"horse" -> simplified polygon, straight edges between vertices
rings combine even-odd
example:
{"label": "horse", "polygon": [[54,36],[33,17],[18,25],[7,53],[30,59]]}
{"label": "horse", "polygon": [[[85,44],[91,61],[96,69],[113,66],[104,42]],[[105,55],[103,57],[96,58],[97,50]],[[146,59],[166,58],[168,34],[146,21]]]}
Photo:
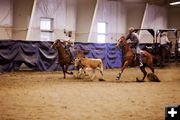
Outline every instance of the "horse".
{"label": "horse", "polygon": [[[123,36],[117,41],[119,41],[119,45],[117,44],[118,46],[116,47],[119,47],[122,51],[122,62],[121,69],[119,73],[116,78],[116,80],[119,80],[125,68],[129,66],[138,66],[139,64],[139,62],[137,58],[136,59],[136,54],[133,49],[129,47],[129,45],[126,40],[124,36]],[[140,69],[143,73],[143,75],[144,75],[142,79],[140,80],[137,78],[136,77],[137,82],[144,82],[145,77],[147,76],[147,71],[146,73],[145,67],[149,67],[153,74],[154,74],[153,61],[153,56],[148,52],[144,50],[141,50],[143,65],[144,66],[140,67]]]}
{"label": "horse", "polygon": [[170,52],[172,47],[172,43],[168,43],[167,45],[163,45],[157,44],[156,45],[154,44],[150,47],[146,46],[142,49],[145,50],[155,56],[153,56],[153,61],[155,65],[159,66],[163,66],[166,59],[168,63],[170,59],[171,52]]}
{"label": "horse", "polygon": [[73,72],[68,72],[67,70],[70,64],[71,66],[72,63],[70,57],[70,51],[64,48],[65,42],[60,40],[61,39],[58,39],[54,41],[51,47],[52,48],[56,48],[58,51],[58,65],[59,63],[63,71],[64,76],[64,80],[66,77],[66,73],[69,74],[73,74]]}

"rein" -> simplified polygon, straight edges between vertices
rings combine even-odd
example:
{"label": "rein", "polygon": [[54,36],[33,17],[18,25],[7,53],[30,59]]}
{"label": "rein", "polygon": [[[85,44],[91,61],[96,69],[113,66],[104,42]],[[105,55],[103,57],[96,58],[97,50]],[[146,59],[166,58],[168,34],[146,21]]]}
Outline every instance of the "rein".
{"label": "rein", "polygon": [[[132,52],[131,48],[129,46],[128,43],[126,43],[124,40],[123,43],[120,43],[119,48],[122,50],[122,57],[124,59],[128,58],[128,57],[132,57],[133,58],[133,55],[131,56],[131,55],[128,55],[128,53]],[[133,53],[132,54],[133,54]]]}

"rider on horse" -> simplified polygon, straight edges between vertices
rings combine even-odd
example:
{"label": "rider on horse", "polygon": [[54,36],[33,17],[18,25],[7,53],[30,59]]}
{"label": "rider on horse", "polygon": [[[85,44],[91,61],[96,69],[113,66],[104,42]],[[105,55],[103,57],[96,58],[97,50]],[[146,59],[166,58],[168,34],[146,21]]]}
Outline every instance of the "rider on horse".
{"label": "rider on horse", "polygon": [[129,34],[127,35],[126,40],[130,39],[131,41],[132,42],[128,42],[133,46],[130,46],[136,50],[136,52],[139,62],[139,66],[142,67],[143,66],[142,59],[141,50],[139,46],[139,38],[138,34],[134,32],[134,28],[132,27],[131,27],[127,30],[129,30]]}

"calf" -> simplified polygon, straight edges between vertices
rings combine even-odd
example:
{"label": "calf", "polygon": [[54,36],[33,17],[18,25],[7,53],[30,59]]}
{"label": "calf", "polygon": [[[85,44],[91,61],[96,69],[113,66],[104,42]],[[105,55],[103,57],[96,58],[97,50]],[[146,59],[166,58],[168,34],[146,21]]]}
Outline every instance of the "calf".
{"label": "calf", "polygon": [[[103,63],[101,59],[86,58],[76,58],[74,64],[80,68],[79,71],[79,75],[81,75],[83,71],[85,73],[87,69],[92,69],[93,70],[93,74],[94,75],[96,74],[94,74],[96,69],[100,71],[100,72],[103,77]],[[93,79],[93,77],[92,75],[92,78],[90,79]]]}

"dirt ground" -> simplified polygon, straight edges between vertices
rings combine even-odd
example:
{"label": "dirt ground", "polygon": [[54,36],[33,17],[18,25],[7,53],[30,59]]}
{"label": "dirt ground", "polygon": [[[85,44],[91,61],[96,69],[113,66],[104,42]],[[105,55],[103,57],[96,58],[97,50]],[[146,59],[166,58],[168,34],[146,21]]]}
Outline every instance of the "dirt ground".
{"label": "dirt ground", "polygon": [[156,69],[156,74],[162,82],[149,82],[146,78],[146,82],[140,83],[135,82],[137,77],[142,77],[140,70],[136,68],[129,68],[125,70],[120,81],[115,81],[115,77],[118,72],[118,69],[108,69],[104,71],[104,78],[106,81],[102,82],[98,81],[99,74],[97,74],[95,80],[92,81],[88,79],[74,79],[74,77],[70,75],[67,75],[67,79],[63,80],[62,72],[41,72],[27,71],[4,73],[0,74],[0,120],[164,120],[165,115],[164,114],[165,105],[172,104],[180,104],[180,67],[169,67],[171,68]]}

